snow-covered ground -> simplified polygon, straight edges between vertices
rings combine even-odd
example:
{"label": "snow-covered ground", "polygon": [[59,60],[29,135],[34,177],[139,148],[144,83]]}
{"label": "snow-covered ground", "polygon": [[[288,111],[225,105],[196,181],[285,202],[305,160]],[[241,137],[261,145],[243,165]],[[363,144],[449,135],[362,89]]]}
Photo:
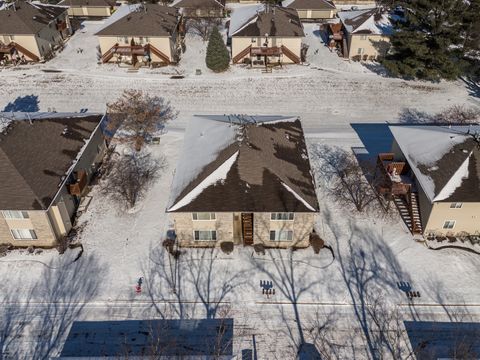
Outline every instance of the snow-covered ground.
{"label": "snow-covered ground", "polygon": [[[480,312],[480,256],[458,250],[433,251],[414,241],[398,218],[384,220],[348,212],[330,201],[319,191],[320,214],[317,225],[318,231],[335,252],[335,260],[326,249],[316,256],[311,249],[295,251],[271,250],[264,256],[254,255],[251,248],[237,248],[229,255],[207,249],[185,250],[176,264],[164,253],[161,242],[169,224],[165,212],[173,175],[183,142],[183,129],[193,114],[275,114],[301,117],[310,150],[320,143],[346,147],[364,147],[371,153],[388,149],[390,137],[385,131],[385,121],[395,122],[404,107],[433,112],[452,104],[479,105],[460,82],[438,83],[410,82],[382,77],[360,64],[343,61],[322,45],[315,25],[306,25],[309,66],[289,66],[265,75],[260,70],[236,67],[223,74],[210,73],[204,66],[205,43],[194,37],[187,38],[187,49],[182,64],[154,70],[142,69],[137,73],[127,73],[127,68],[96,64],[96,40],[92,35],[101,23],[87,22],[83,30],[75,34],[57,58],[45,64],[6,69],[0,72],[0,109],[55,109],[59,111],[104,111],[106,103],[115,99],[124,89],[135,88],[166,97],[179,111],[179,117],[162,137],[160,144],[148,147],[155,156],[166,158],[167,167],[134,213],[122,213],[94,187],[90,194],[93,200],[79,222],[85,226],[80,238],[85,252],[74,262],[79,250],[70,250],[60,257],[54,249],[35,255],[15,251],[0,259],[2,286],[1,330],[9,336],[0,337],[0,349],[8,349],[12,359],[35,358],[57,354],[72,322],[76,320],[131,319],[158,317],[176,318],[213,317],[227,311],[246,332],[238,335],[237,353],[256,336],[258,359],[288,358],[299,338],[313,342],[317,322],[330,324],[336,330],[328,335],[332,343],[350,342],[351,346],[340,346],[338,358],[364,358],[369,358],[372,339],[367,336],[372,320],[364,308],[375,299],[384,298],[391,306],[398,305],[405,319],[478,319]],[[260,280],[273,281],[276,292],[270,299],[261,293]],[[409,303],[404,290],[420,291],[421,297]],[[139,277],[144,277],[143,294],[135,294],[134,287]],[[185,79],[170,79],[171,74],[185,74]],[[202,68],[202,75],[195,75],[195,68]]]}

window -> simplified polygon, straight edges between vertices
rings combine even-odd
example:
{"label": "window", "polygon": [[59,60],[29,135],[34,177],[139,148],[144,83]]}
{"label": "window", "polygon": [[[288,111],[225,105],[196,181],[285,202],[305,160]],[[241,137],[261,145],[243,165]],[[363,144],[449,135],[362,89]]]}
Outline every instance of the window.
{"label": "window", "polygon": [[270,240],[273,241],[292,241],[293,239],[293,231],[291,230],[271,230],[270,233]]}
{"label": "window", "polygon": [[37,237],[35,231],[30,229],[11,229],[11,231],[12,235],[15,240],[33,240],[37,239]]}
{"label": "window", "polygon": [[6,219],[28,219],[29,217],[29,215],[27,211],[2,211],[3,217]]}
{"label": "window", "polygon": [[139,43],[142,44],[144,43],[144,38],[143,37],[139,37]]}
{"label": "window", "polygon": [[363,55],[364,51],[364,49],[362,48],[358,48],[357,53],[357,55]]}
{"label": "window", "polygon": [[199,231],[194,231],[194,240],[197,241],[214,241],[217,239],[215,230],[197,230]]}
{"label": "window", "polygon": [[290,220],[290,221],[294,220],[294,213],[280,212],[278,213],[271,213],[271,220]]}
{"label": "window", "polygon": [[447,220],[444,222],[443,229],[453,229],[455,225],[456,221],[454,220]]}
{"label": "window", "polygon": [[256,43],[257,41],[257,39],[256,38],[252,38],[251,41],[251,43]]}
{"label": "window", "polygon": [[145,37],[145,42],[149,43],[147,42],[149,42],[149,37]]}
{"label": "window", "polygon": [[192,219],[195,220],[215,220],[216,218],[215,213],[203,212],[199,212],[195,213],[192,213]]}
{"label": "window", "polygon": [[123,39],[125,44],[128,44],[128,37],[124,37]]}
{"label": "window", "polygon": [[360,38],[360,40],[367,40],[367,35],[361,35]]}
{"label": "window", "polygon": [[464,203],[451,203],[450,208],[455,209],[457,209],[462,208],[463,204]]}

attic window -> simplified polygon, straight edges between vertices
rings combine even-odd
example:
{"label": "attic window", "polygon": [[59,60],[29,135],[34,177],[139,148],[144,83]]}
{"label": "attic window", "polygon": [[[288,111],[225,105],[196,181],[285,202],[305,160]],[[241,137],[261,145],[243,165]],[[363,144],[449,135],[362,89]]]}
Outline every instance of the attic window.
{"label": "attic window", "polygon": [[451,203],[450,206],[451,209],[457,209],[462,208],[463,204],[464,203],[459,202],[461,203],[458,202],[456,203]]}

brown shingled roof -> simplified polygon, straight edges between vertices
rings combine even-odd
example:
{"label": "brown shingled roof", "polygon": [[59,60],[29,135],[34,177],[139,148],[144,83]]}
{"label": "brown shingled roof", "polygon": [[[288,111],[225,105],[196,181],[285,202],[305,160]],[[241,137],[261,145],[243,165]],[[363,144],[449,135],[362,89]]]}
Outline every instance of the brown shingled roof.
{"label": "brown shingled roof", "polygon": [[103,36],[171,36],[175,31],[178,24],[178,11],[176,8],[154,4],[144,4],[137,10],[132,12],[116,21],[110,25],[100,30],[96,35]]}
{"label": "brown shingled roof", "polygon": [[247,124],[239,126],[239,138],[219,152],[216,158],[202,169],[198,175],[184,188],[172,203],[171,208],[199,186],[210,175],[236,153],[238,154],[225,179],[203,189],[200,194],[183,207],[176,208],[171,212],[236,211],[263,212],[307,212],[318,211],[319,208],[301,123],[296,120],[257,124]]}
{"label": "brown shingled roof", "polygon": [[6,9],[0,11],[0,34],[17,35],[27,35],[36,34],[62,14],[67,11],[67,8],[56,6],[50,6],[42,4],[34,4],[23,1],[16,1],[15,4],[10,6]]}
{"label": "brown shingled roof", "polygon": [[34,119],[31,124],[28,120],[13,120],[6,133],[0,134],[0,210],[39,210],[48,208],[58,190],[63,177],[70,167],[85,143],[102,119],[101,115],[73,118]]}
{"label": "brown shingled roof", "polygon": [[275,6],[268,11],[259,12],[256,16],[256,21],[249,24],[234,33],[233,36],[265,36],[265,34],[272,36],[299,37],[305,37],[302,24],[295,9],[285,8]]}

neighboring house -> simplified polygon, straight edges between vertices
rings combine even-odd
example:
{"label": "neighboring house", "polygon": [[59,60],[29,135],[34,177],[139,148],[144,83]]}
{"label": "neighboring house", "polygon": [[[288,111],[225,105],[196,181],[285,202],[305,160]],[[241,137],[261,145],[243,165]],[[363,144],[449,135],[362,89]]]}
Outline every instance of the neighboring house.
{"label": "neighboring house", "polygon": [[102,160],[106,146],[101,128],[103,115],[76,115],[55,113],[44,115],[33,113],[11,120],[17,113],[0,113],[0,123],[4,124],[0,137],[0,243],[18,246],[32,246],[47,247],[54,246],[56,242],[70,231],[75,214],[85,189],[92,175]]}
{"label": "neighboring house", "polygon": [[178,244],[185,247],[206,247],[219,245],[223,242],[232,242],[237,245],[262,244],[266,247],[309,247],[309,237],[314,230],[315,220],[319,207],[301,123],[298,118],[255,116],[199,116],[190,121],[184,141],[184,150],[175,172],[171,193],[170,204],[167,209],[173,224]]}
{"label": "neighboring house", "polygon": [[229,31],[229,37],[231,42],[232,56],[232,61],[234,64],[241,63],[248,63],[252,65],[260,65],[277,64],[300,63],[302,58],[302,39],[304,35],[303,27],[296,10],[292,9],[273,6],[266,7],[262,4],[235,9],[231,17]]}
{"label": "neighboring house", "polygon": [[480,126],[449,126],[415,125],[410,126],[390,126],[394,139],[391,153],[379,154],[377,163],[381,176],[376,188],[387,198],[394,199],[412,233],[437,234],[457,234],[461,233],[480,234],[480,142]]}
{"label": "neighboring house", "polygon": [[144,65],[177,63],[179,54],[181,39],[179,32],[181,17],[176,8],[154,4],[122,5],[107,21],[103,28],[96,33],[99,41],[101,53],[101,60],[104,64],[108,62],[127,63],[135,66]]}
{"label": "neighboring house", "polygon": [[0,60],[9,61],[13,61],[21,59],[27,61],[38,61],[51,56],[55,47],[63,44],[65,40],[72,32],[67,13],[67,8],[60,6],[53,6],[37,3],[22,1],[15,1],[3,10],[0,10]]}
{"label": "neighboring house", "polygon": [[225,14],[225,6],[220,2],[216,0],[181,0],[172,4],[172,6],[176,7],[181,9],[182,13],[185,18],[223,18]]}
{"label": "neighboring house", "polygon": [[56,360],[79,359],[97,360],[112,359],[185,359],[215,359],[222,360],[233,359],[234,325],[234,318],[219,318],[217,319],[171,319],[137,320],[80,321],[73,322],[60,356],[55,358]]}
{"label": "neighboring house", "polygon": [[390,44],[390,37],[393,32],[393,27],[389,19],[388,13],[379,8],[372,8],[374,9],[343,11],[337,12],[343,27],[342,52],[344,57],[356,60],[373,60],[385,55],[389,48]]}
{"label": "neighboring house", "polygon": [[374,0],[332,0],[335,5],[340,6],[350,5],[369,6],[374,6],[376,5],[376,1]]}
{"label": "neighboring house", "polygon": [[115,0],[64,0],[59,3],[59,5],[63,5],[68,7],[68,14],[70,17],[91,18],[100,18],[109,17],[113,12],[115,8]]}
{"label": "neighboring house", "polygon": [[325,19],[330,19],[335,17],[337,11],[336,7],[332,1],[326,0],[288,0],[283,2],[283,6],[297,10],[298,15],[300,19],[304,21],[309,20],[313,21]]}

